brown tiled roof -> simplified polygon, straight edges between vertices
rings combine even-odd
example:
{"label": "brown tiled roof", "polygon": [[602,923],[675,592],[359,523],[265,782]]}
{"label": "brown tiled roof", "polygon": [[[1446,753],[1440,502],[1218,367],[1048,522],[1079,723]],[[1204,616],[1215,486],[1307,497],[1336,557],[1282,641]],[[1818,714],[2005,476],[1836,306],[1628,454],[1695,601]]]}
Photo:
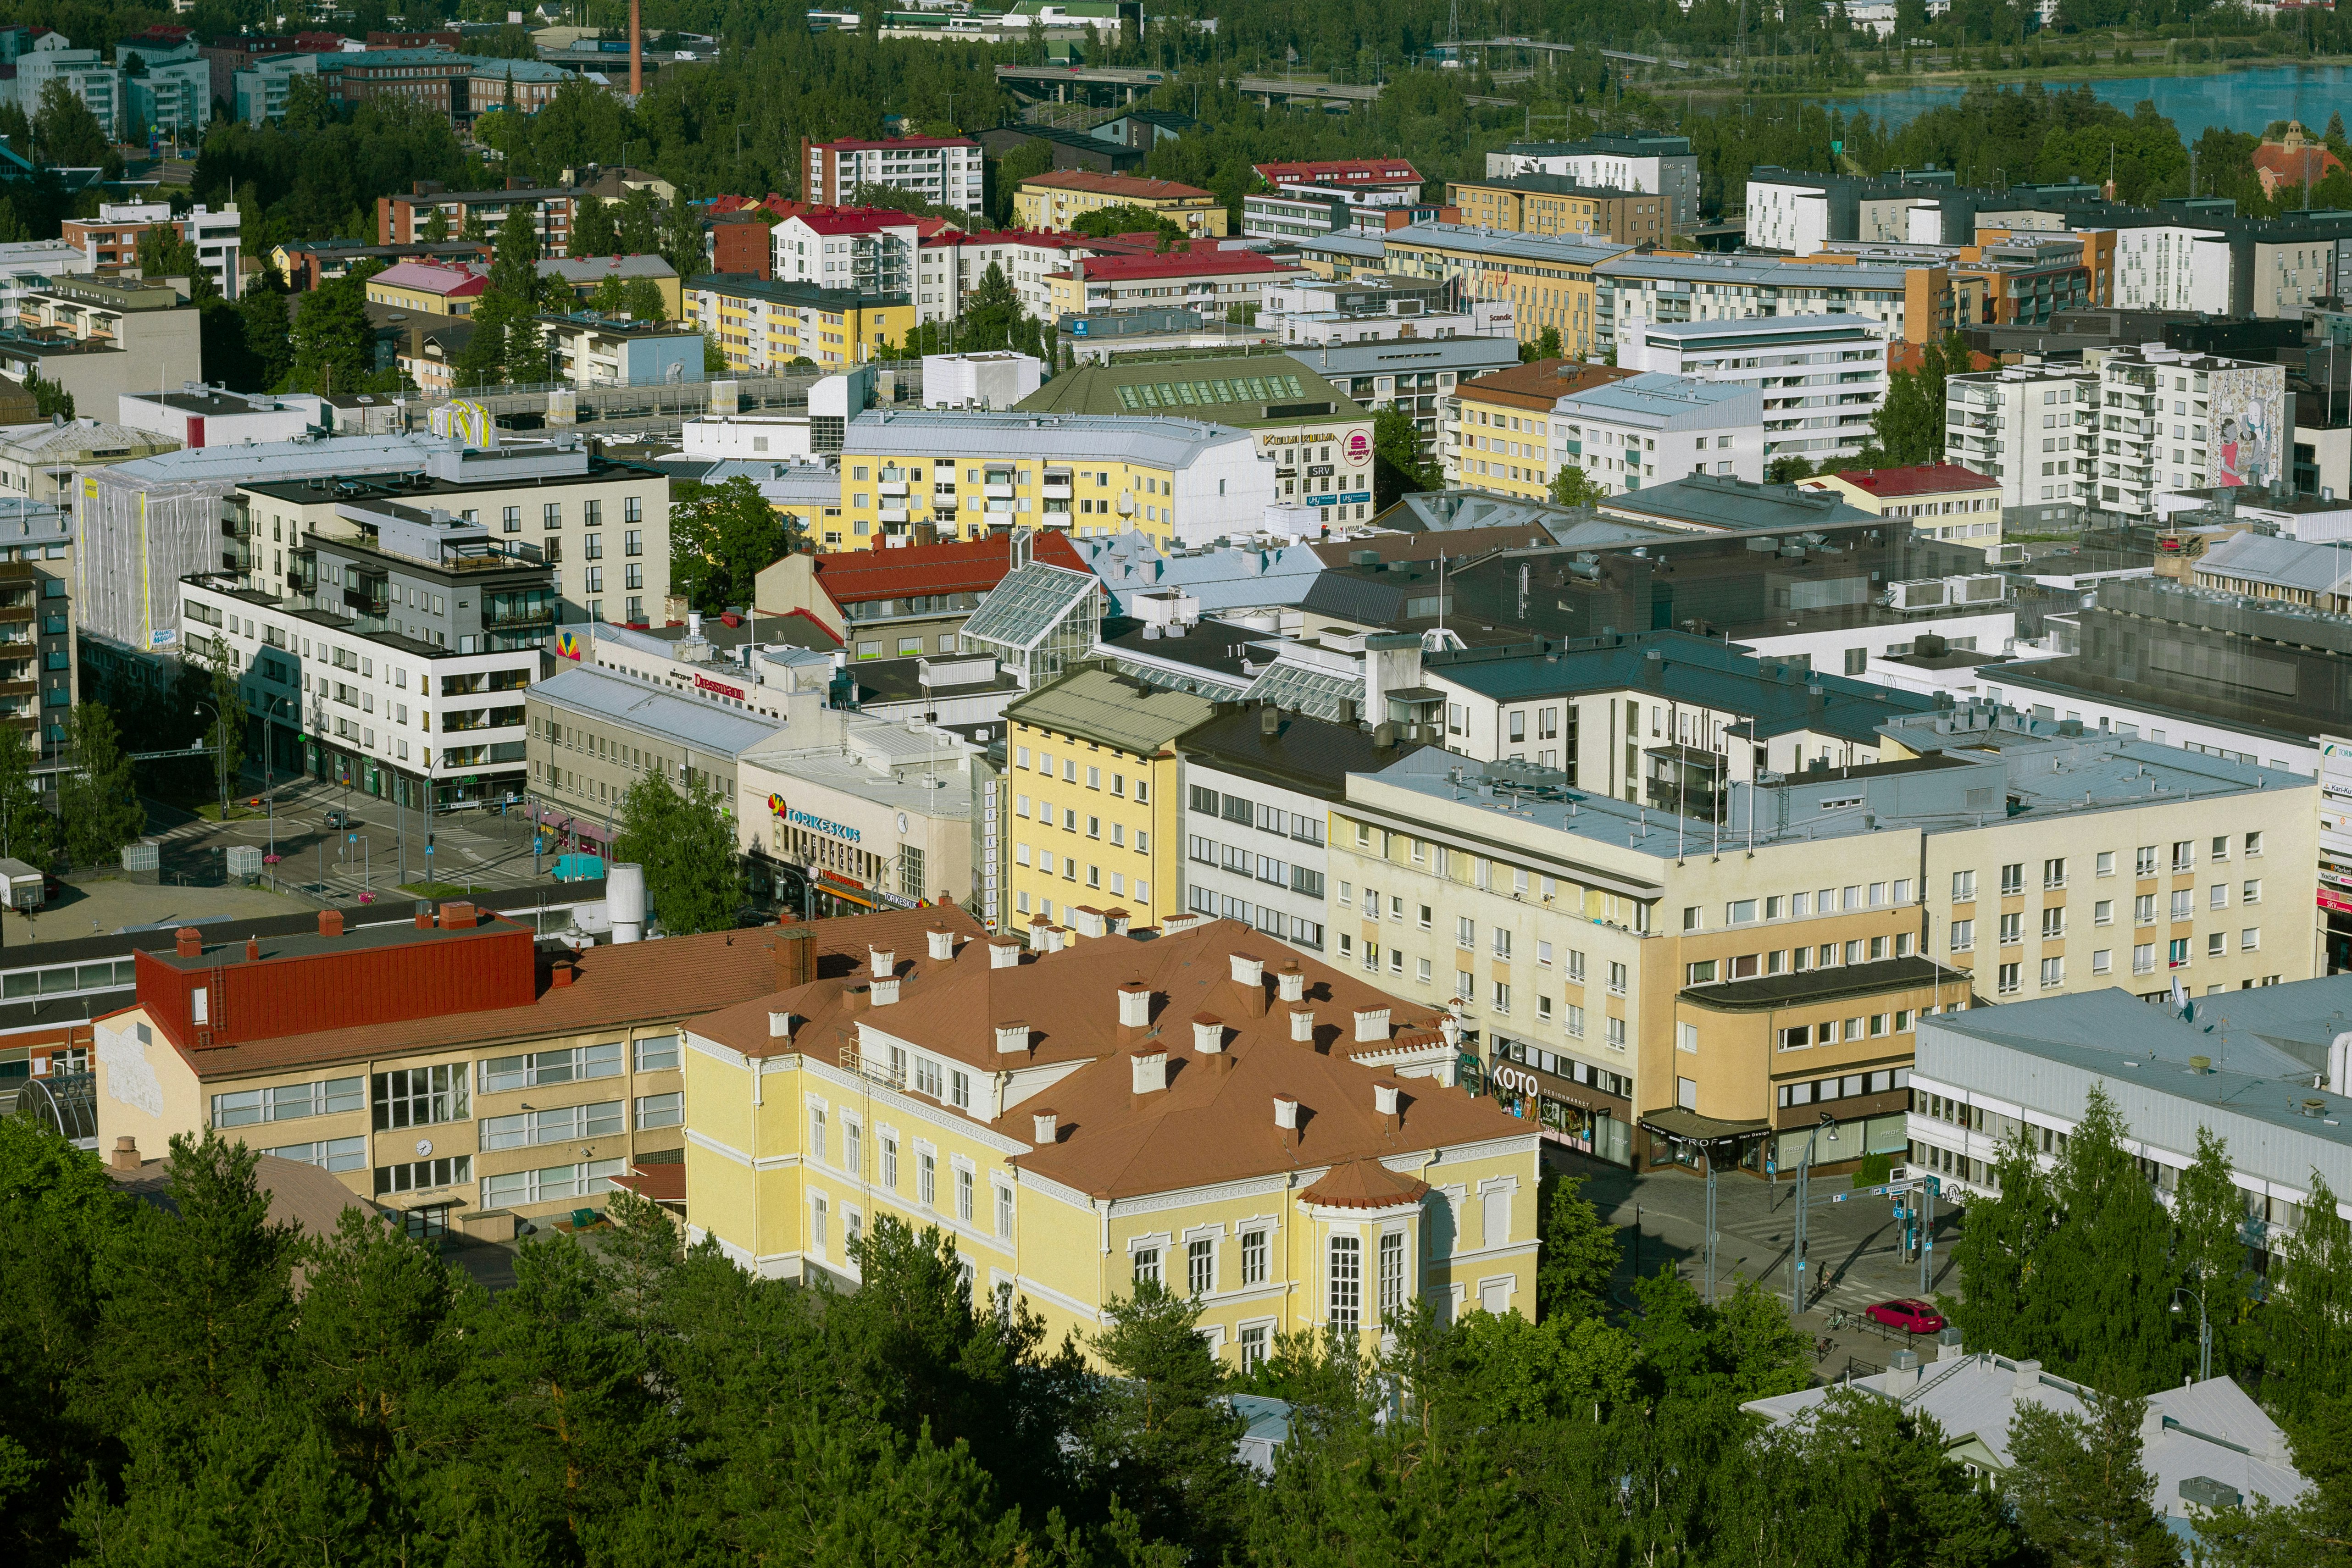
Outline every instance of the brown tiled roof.
{"label": "brown tiled roof", "polygon": [[[531,1004],[281,1037],[183,1054],[202,1080],[218,1080],[401,1054],[534,1040],[689,1018],[698,1009],[772,993],[776,988],[778,928],[771,926],[591,947],[578,955],[573,983],[553,985],[552,964],[542,955],[537,977],[538,996]],[[924,930],[938,923],[971,935],[981,927],[958,906],[884,911],[809,923],[819,975],[845,974],[874,946],[922,949]]]}
{"label": "brown tiled roof", "polygon": [[[994,1123],[996,1132],[1031,1145],[1035,1112],[1050,1103],[1060,1115],[1057,1140],[1013,1160],[1024,1168],[1096,1196],[1118,1197],[1189,1187],[1524,1133],[1527,1125],[1489,1103],[1418,1078],[1404,1082],[1395,1119],[1379,1113],[1373,1088],[1386,1074],[1354,1059],[1433,1039],[1440,1015],[1270,942],[1239,922],[1215,921],[1151,939],[1104,936],[992,968],[987,942],[967,942],[951,960],[930,960],[920,936],[893,950],[900,999],[877,1008],[869,1002],[870,974],[826,979],[691,1020],[696,1033],[753,1056],[801,1053],[835,1061],[862,1020],[940,1056],[987,1071],[1056,1063],[1086,1063]],[[1303,970],[1305,1006],[1317,1013],[1313,1043],[1290,1039],[1292,1006],[1278,999],[1276,975],[1288,962]],[[1118,1023],[1118,989],[1132,980],[1150,989],[1150,1023],[1134,1028]],[[1165,1051],[1167,1088],[1137,1094],[1132,1060],[1138,1052]],[[1257,1012],[1231,971],[1235,953],[1265,959]],[[1353,1040],[1356,1008],[1389,1009],[1388,1029],[1376,1042]],[[1223,1020],[1223,1051],[1196,1052],[1193,1023],[1206,1016]],[[1025,1023],[1027,1049],[1000,1055],[996,1027]],[[1282,1095],[1300,1103],[1296,1131],[1276,1126],[1274,1102]],[[771,1010],[794,1015],[789,1040],[769,1036]]]}
{"label": "brown tiled roof", "polygon": [[1418,1202],[1430,1190],[1426,1183],[1390,1169],[1376,1158],[1361,1156],[1332,1168],[1300,1195],[1305,1201],[1329,1207],[1375,1209]]}
{"label": "brown tiled roof", "polygon": [[1640,372],[1632,370],[1570,360],[1539,360],[1495,371],[1460,384],[1459,394],[1474,400],[1549,410],[1559,397],[1627,378]]}

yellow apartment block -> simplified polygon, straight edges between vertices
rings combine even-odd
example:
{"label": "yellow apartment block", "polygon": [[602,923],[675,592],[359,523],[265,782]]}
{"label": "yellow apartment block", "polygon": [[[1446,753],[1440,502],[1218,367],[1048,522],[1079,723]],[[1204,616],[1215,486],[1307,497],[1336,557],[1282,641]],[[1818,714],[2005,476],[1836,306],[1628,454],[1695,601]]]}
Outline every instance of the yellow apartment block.
{"label": "yellow apartment block", "polygon": [[1110,207],[1133,206],[1147,210],[1175,223],[1191,237],[1222,237],[1227,233],[1227,211],[1212,192],[1171,181],[1073,169],[1051,172],[1023,180],[1014,193],[1013,227],[1029,231],[1066,231],[1084,214]]}
{"label": "yellow apartment block", "polygon": [[683,295],[687,319],[718,342],[730,371],[773,375],[801,361],[829,370],[890,356],[917,321],[912,299],[903,295],[869,295],[792,280],[762,280],[753,276],[727,274],[694,278]]}
{"label": "yellow apartment block", "polygon": [[1054,1333],[1097,1331],[1106,1306],[1148,1277],[1199,1299],[1209,1343],[1236,1370],[1264,1356],[1278,1333],[1335,1325],[1372,1339],[1416,1298],[1446,1310],[1532,1312],[1538,1224],[1537,1139],[1527,1123],[1444,1083],[1455,1057],[1444,1011],[1402,1002],[1346,973],[1293,956],[1240,924],[1182,915],[1152,941],[1109,935],[1063,945],[1058,930],[1037,927],[1038,946],[937,924],[914,952],[878,947],[852,973],[823,976],[698,1019],[688,1029],[687,1206],[690,1230],[763,1276],[856,1281],[854,1243],[884,1215],[952,1238],[977,1296],[1025,1300]]}
{"label": "yellow apartment block", "polygon": [[1392,230],[1385,237],[1384,270],[1394,276],[1457,282],[1470,299],[1512,302],[1519,341],[1537,340],[1548,328],[1558,331],[1563,355],[1577,360],[1593,353],[1594,330],[1592,268],[1633,248],[1628,245],[1584,237],[1496,232],[1467,225],[1431,223]]}

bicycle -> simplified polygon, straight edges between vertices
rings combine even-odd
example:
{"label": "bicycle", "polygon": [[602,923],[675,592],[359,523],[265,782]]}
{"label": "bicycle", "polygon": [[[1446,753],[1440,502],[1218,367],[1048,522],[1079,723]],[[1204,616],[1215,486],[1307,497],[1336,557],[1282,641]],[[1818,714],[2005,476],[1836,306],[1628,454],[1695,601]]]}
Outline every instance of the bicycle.
{"label": "bicycle", "polygon": [[1828,1328],[1834,1332],[1849,1325],[1849,1314],[1842,1310],[1832,1312],[1828,1320]]}

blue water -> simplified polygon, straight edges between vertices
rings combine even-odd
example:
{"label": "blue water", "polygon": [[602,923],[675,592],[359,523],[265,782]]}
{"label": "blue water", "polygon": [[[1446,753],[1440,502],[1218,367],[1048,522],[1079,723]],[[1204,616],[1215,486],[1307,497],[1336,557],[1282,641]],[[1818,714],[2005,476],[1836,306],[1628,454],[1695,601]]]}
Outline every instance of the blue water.
{"label": "blue water", "polygon": [[[2173,120],[2184,141],[2192,141],[2211,126],[2258,133],[2272,120],[2294,118],[2317,135],[2332,113],[2352,108],[2352,67],[2338,65],[2268,65],[2210,74],[2096,79],[2087,83],[2099,99],[2130,114],[2142,100],[2153,99],[2159,112]],[[1959,100],[1963,87],[1937,85],[1821,100],[1848,112],[1865,109],[1880,123],[1903,124],[1926,109]],[[2042,78],[2044,88],[2053,90],[2084,85],[2054,74]]]}

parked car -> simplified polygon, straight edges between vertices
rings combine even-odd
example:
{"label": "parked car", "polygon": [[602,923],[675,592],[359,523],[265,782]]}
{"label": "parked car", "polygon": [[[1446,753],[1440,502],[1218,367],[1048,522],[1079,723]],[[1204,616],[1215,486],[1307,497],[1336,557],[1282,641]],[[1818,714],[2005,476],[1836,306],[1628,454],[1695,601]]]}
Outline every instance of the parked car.
{"label": "parked car", "polygon": [[324,824],[332,829],[348,830],[362,825],[359,819],[345,810],[338,809],[328,810],[324,815]]}
{"label": "parked car", "polygon": [[1931,1334],[1939,1333],[1946,1325],[1946,1320],[1929,1302],[1910,1299],[1897,1299],[1874,1304],[1865,1309],[1865,1315],[1880,1324],[1913,1334]]}

